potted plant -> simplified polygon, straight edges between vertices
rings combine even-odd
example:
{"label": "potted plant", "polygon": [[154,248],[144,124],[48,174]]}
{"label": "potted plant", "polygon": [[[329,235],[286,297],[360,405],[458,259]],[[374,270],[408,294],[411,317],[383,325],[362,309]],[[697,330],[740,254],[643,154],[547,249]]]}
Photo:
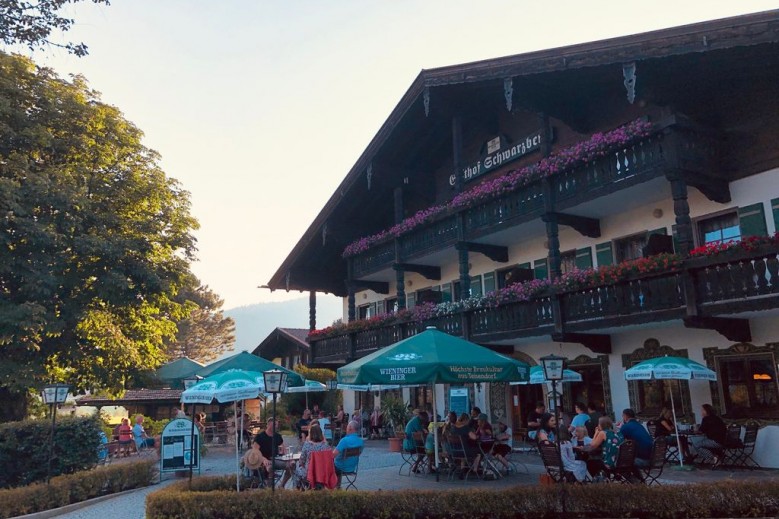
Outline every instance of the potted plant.
{"label": "potted plant", "polygon": [[404,432],[406,413],[406,405],[401,398],[391,396],[387,396],[381,400],[381,409],[384,419],[389,421],[395,433],[394,437],[389,438],[390,452],[400,452],[402,449],[402,438],[398,436],[398,432]]}

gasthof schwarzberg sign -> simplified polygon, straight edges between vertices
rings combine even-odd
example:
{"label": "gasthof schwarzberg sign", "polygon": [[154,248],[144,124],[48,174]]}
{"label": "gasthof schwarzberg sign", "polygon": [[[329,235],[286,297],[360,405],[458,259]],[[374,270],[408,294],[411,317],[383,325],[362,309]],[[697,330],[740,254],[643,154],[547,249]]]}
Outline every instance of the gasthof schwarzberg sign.
{"label": "gasthof schwarzberg sign", "polygon": [[[479,161],[466,167],[462,171],[463,182],[466,183],[494,170],[503,165],[521,158],[529,153],[539,149],[543,140],[542,134],[544,130],[540,129],[532,134],[527,136],[518,142],[510,145],[504,145],[503,149],[499,149],[482,157]],[[450,185],[454,186],[456,183],[455,175],[450,175]]]}

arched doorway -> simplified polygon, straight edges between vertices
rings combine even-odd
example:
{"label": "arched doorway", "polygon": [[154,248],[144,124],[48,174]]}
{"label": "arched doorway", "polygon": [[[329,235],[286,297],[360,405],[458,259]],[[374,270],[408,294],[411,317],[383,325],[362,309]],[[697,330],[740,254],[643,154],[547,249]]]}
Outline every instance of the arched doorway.
{"label": "arched doorway", "polygon": [[612,413],[612,402],[608,367],[609,363],[607,355],[600,355],[596,357],[592,357],[581,355],[568,362],[568,368],[582,375],[582,382],[577,382],[565,384],[564,395],[564,408],[573,412],[573,406],[577,401],[587,405],[591,403],[595,405],[597,410],[608,414]]}
{"label": "arched doorway", "polygon": [[[510,424],[513,430],[516,434],[527,429],[527,417],[530,412],[534,410],[537,402],[544,402],[544,395],[543,384],[523,384],[519,385],[509,385],[509,407],[511,419]],[[523,352],[515,351],[511,356],[516,359],[524,362],[531,366],[537,365],[537,362],[531,357]]]}

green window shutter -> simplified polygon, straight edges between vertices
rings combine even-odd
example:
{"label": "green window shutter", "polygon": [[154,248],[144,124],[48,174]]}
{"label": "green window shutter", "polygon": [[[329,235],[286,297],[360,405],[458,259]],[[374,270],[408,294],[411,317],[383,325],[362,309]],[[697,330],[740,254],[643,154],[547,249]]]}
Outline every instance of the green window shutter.
{"label": "green window shutter", "polygon": [[775,229],[775,232],[779,232],[779,198],[771,199],[771,204]]}
{"label": "green window shutter", "polygon": [[531,270],[532,268],[532,266],[530,262],[525,262],[527,263],[522,263],[517,265],[518,268],[522,269]]}
{"label": "green window shutter", "polygon": [[471,278],[471,297],[482,297],[482,275],[476,275]]}
{"label": "green window shutter", "polygon": [[738,212],[740,229],[742,238],[753,236],[767,236],[767,230],[763,204],[759,203],[743,207],[739,207]]}
{"label": "green window shutter", "polygon": [[576,251],[576,255],[575,264],[577,268],[582,270],[590,268],[593,266],[592,254],[591,247],[585,247]]}
{"label": "green window shutter", "polygon": [[663,235],[667,235],[667,228],[665,227],[661,227],[663,228],[656,229],[648,232],[648,235],[658,234]]}
{"label": "green window shutter", "polygon": [[548,271],[547,258],[543,258],[533,261],[533,267],[536,280],[537,279],[548,279]]}
{"label": "green window shutter", "polygon": [[495,291],[496,287],[495,278],[495,272],[489,272],[484,274],[483,273],[484,292],[485,294],[490,292]]}
{"label": "green window shutter", "polygon": [[406,294],[406,308],[410,309],[415,307],[416,305],[416,293],[411,292],[413,293],[410,293]]}
{"label": "green window shutter", "polygon": [[596,255],[598,266],[604,266],[611,265],[614,263],[612,247],[612,243],[613,242],[609,241],[596,245]]}
{"label": "green window shutter", "polygon": [[452,285],[451,283],[448,283],[441,285],[442,301],[443,302],[451,302],[452,300]]}

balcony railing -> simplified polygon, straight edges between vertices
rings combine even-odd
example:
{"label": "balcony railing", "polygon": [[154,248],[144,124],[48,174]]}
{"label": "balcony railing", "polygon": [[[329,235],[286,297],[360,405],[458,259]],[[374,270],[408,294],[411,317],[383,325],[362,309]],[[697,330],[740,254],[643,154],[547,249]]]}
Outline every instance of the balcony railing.
{"label": "balcony railing", "polygon": [[[716,140],[710,136],[681,126],[670,126],[630,145],[617,149],[594,161],[560,172],[550,178],[557,203],[564,205],[595,198],[629,183],[650,178],[666,170],[711,171],[716,159]],[[463,236],[466,240],[474,239],[487,233],[537,218],[544,207],[542,180],[536,180],[515,191],[464,210]],[[452,246],[457,240],[457,214],[448,213],[431,222],[400,237],[400,250],[403,261]],[[358,278],[390,267],[394,259],[394,244],[391,239],[353,257],[353,275]]]}
{"label": "balcony railing", "polygon": [[429,325],[456,336],[462,336],[467,329],[470,339],[478,342],[548,335],[555,329],[557,313],[560,326],[577,331],[586,331],[681,318],[693,310],[697,316],[723,316],[745,312],[779,308],[779,245],[765,245],[750,251],[741,251],[710,257],[687,259],[679,270],[638,275],[614,284],[561,292],[549,290],[531,300],[506,304],[491,308],[479,308],[440,316],[424,323],[415,322],[397,323],[379,328],[315,339],[311,340],[312,361],[319,364],[342,363],[355,359],[418,333]]}

